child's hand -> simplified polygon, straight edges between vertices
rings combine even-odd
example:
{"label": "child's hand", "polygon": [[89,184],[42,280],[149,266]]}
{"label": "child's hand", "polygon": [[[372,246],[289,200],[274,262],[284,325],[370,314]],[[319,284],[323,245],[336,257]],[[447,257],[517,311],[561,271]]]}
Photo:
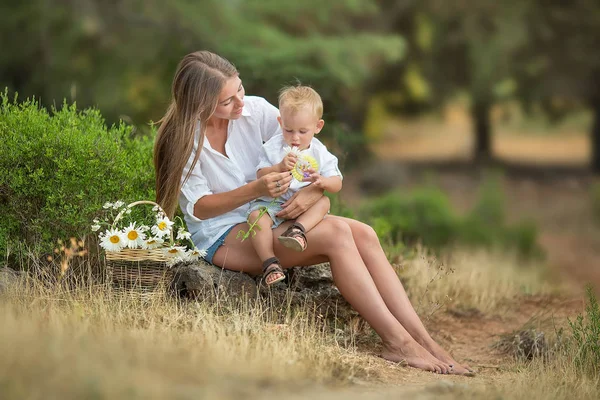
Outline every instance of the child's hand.
{"label": "child's hand", "polygon": [[303,182],[312,182],[313,185],[319,188],[323,188],[324,182],[324,178],[317,172],[314,169],[310,168],[304,172],[305,176],[303,180]]}
{"label": "child's hand", "polygon": [[296,164],[297,160],[297,156],[296,155],[292,153],[288,153],[279,164],[279,169],[281,172],[285,172],[290,171],[293,169]]}

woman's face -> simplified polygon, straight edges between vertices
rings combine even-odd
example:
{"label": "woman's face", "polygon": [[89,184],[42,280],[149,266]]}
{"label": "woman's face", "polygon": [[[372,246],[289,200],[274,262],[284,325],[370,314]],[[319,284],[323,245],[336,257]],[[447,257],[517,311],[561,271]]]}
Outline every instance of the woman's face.
{"label": "woman's face", "polygon": [[227,80],[219,96],[217,107],[213,115],[216,118],[232,120],[240,118],[241,116],[244,104],[243,100],[245,92],[240,77],[236,76]]}

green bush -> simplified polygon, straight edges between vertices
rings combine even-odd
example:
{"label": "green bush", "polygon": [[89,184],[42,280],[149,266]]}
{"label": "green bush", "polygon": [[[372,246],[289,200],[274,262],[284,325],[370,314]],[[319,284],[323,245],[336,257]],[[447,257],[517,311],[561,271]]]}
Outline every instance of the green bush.
{"label": "green bush", "polygon": [[333,193],[325,192],[325,194],[330,200],[330,211],[333,215],[355,219],[356,217],[352,209],[347,206],[342,200],[339,193]]}
{"label": "green bush", "polygon": [[5,259],[7,255],[25,247],[37,254],[51,251],[56,239],[74,236],[81,237],[87,234],[92,220],[106,201],[154,199],[154,170],[152,164],[152,137],[131,138],[131,127],[121,124],[107,128],[99,111],[92,109],[78,111],[75,105],[63,104],[62,108],[49,111],[40,107],[37,101],[29,99],[19,104],[16,96],[11,102],[6,91],[0,95],[0,139],[2,143],[0,154],[0,214],[4,220],[0,227],[0,256]]}
{"label": "green bush", "polygon": [[514,225],[507,225],[505,214],[505,198],[498,173],[492,173],[483,183],[480,191],[478,200],[473,208],[462,220],[458,229],[458,241],[466,244],[488,246],[499,246],[516,249],[521,254],[533,256],[541,254],[537,242],[537,229],[534,223],[530,221],[521,221]]}
{"label": "green bush", "polygon": [[600,376],[600,307],[591,286],[588,286],[586,291],[587,303],[585,311],[585,316],[580,314],[574,321],[568,321],[572,332],[573,343],[576,347],[575,358],[575,366],[582,372],[596,378]]}
{"label": "green bush", "polygon": [[[363,211],[371,225],[380,227],[377,234],[384,235],[389,234],[394,242],[401,240],[408,243],[419,241],[427,247],[438,248],[448,244],[457,237],[457,233],[459,219],[454,213],[447,197],[440,190],[432,188],[421,188],[409,193],[395,192],[385,195],[373,200],[367,204]],[[388,223],[383,230],[381,219],[386,219]]]}
{"label": "green bush", "polygon": [[370,201],[361,209],[361,217],[375,229],[382,241],[397,243],[401,241],[407,244],[421,243],[427,247],[437,249],[456,243],[475,246],[513,248],[522,255],[537,256],[541,254],[537,241],[537,229],[533,223],[524,221],[508,226],[505,221],[503,193],[496,178],[492,178],[484,183],[478,201],[471,211],[464,216],[460,216],[455,213],[447,196],[439,189],[432,187],[419,188],[408,193],[396,191]]}

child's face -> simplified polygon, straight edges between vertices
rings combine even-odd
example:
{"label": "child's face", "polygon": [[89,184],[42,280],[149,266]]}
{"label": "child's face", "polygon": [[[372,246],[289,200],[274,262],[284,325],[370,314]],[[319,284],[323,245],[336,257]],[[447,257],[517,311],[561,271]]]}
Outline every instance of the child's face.
{"label": "child's face", "polygon": [[301,150],[308,148],[314,135],[319,133],[323,127],[324,121],[316,117],[310,108],[304,108],[294,111],[284,107],[280,112],[281,116],[277,118],[280,124],[285,142],[290,146],[297,147]]}

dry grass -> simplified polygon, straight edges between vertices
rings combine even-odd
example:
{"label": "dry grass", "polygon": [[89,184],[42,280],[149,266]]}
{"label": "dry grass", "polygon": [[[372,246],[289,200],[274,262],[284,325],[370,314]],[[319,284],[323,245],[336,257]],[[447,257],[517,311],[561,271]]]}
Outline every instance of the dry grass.
{"label": "dry grass", "polygon": [[424,249],[419,249],[415,257],[400,262],[398,272],[404,282],[417,310],[421,314],[432,312],[446,305],[450,305],[462,308],[474,308],[484,312],[491,312],[501,308],[506,301],[525,294],[549,294],[557,288],[546,279],[543,265],[532,261],[521,261],[516,255],[502,251],[491,252],[487,250],[455,250],[440,257],[429,254]]}
{"label": "dry grass", "polygon": [[284,385],[294,387],[317,383],[339,383],[351,380],[356,372],[363,373],[355,366],[359,357],[350,350],[343,349],[305,312],[289,313],[285,326],[271,323],[282,316],[271,316],[260,304],[221,308],[195,303],[184,304],[165,295],[117,294],[103,287],[81,287],[75,291],[57,288],[47,289],[36,282],[15,288],[0,301],[0,375],[0,392],[3,398],[46,398],[48,393],[61,394],[61,398],[162,398],[169,397],[238,398],[240,393]]}
{"label": "dry grass", "polygon": [[[261,399],[288,398],[357,399],[366,397],[376,399],[487,398],[491,396],[509,398],[598,398],[598,383],[577,377],[568,354],[549,363],[516,364],[507,370],[477,378],[443,377],[390,366],[373,356],[339,344],[332,333],[308,310],[287,310],[284,315],[275,315],[261,303],[211,305],[177,300],[162,292],[151,295],[117,293],[104,286],[43,284],[39,281],[29,281],[12,287],[0,297],[0,389],[2,399],[90,398]],[[541,283],[535,268],[524,268],[513,258],[492,253],[458,251],[448,259],[454,273],[439,272],[439,262],[429,256],[418,257],[407,263],[401,273],[407,279],[414,304],[444,303],[449,296],[453,303],[489,311],[523,292],[538,293],[549,289],[549,284]],[[410,384],[389,385],[402,380]]]}

